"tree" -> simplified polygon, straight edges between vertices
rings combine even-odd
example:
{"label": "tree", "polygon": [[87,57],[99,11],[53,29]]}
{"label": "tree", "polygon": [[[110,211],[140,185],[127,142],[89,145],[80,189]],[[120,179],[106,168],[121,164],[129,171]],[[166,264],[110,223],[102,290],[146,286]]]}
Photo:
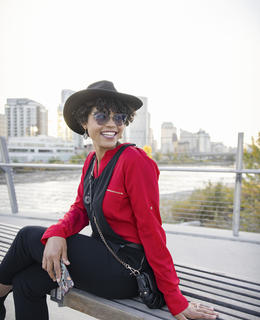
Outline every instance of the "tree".
{"label": "tree", "polygon": [[[242,187],[241,210],[241,226],[246,229],[250,230],[252,226],[259,230],[260,228],[260,174],[246,174],[246,178],[243,179]],[[256,140],[252,136],[252,143],[247,150],[244,150],[244,167],[247,169],[260,169],[260,131]]]}
{"label": "tree", "polygon": [[162,158],[162,153],[158,151],[154,154],[154,158],[158,163]]}
{"label": "tree", "polygon": [[146,153],[148,157],[152,158],[152,147],[148,145],[145,145],[143,148],[143,149]]}
{"label": "tree", "polygon": [[[184,200],[176,201],[172,201],[171,208],[171,219],[175,222],[179,222],[197,220],[204,226],[208,226],[224,228],[231,228],[232,223],[233,203],[234,188],[227,186],[221,183],[212,184],[210,181],[205,188],[195,190]],[[240,219],[240,230],[254,232],[260,232],[260,174],[246,174],[242,184]],[[256,142],[252,137],[252,144],[250,145],[248,150],[244,150],[244,164],[246,169],[260,169],[260,131]],[[169,214],[166,215],[169,219]]]}

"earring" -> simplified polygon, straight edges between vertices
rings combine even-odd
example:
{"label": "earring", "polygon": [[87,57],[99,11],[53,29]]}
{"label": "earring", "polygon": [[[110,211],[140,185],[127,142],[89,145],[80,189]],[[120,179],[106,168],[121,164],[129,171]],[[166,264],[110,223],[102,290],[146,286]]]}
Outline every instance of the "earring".
{"label": "earring", "polygon": [[89,136],[88,133],[87,129],[85,127],[85,133],[83,135],[83,139],[87,140]]}

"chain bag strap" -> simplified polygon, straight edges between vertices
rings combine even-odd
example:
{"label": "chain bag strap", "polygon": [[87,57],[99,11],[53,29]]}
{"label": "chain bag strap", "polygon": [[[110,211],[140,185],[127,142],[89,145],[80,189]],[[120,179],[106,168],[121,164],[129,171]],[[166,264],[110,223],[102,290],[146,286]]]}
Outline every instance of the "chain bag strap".
{"label": "chain bag strap", "polygon": [[93,220],[94,222],[100,237],[102,241],[108,250],[119,263],[123,265],[126,269],[130,271],[130,273],[136,277],[138,287],[139,295],[142,300],[148,307],[152,309],[156,309],[160,308],[165,305],[165,300],[163,294],[158,289],[154,275],[152,271],[150,272],[141,271],[145,257],[145,254],[143,257],[139,269],[135,269],[121,259],[108,244],[98,224],[92,204],[92,184],[94,168],[95,162],[93,162],[93,166],[89,180],[90,186],[90,208],[93,214]]}

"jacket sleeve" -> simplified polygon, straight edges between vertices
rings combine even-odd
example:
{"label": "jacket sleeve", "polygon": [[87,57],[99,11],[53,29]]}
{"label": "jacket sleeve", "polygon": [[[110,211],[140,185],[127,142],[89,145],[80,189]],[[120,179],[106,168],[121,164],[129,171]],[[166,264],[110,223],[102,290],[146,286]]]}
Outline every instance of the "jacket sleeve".
{"label": "jacket sleeve", "polygon": [[129,196],[132,209],[136,219],[138,234],[145,251],[146,256],[149,263],[154,272],[158,287],[164,295],[166,303],[171,313],[175,315],[181,312],[188,307],[188,302],[178,288],[179,280],[176,273],[171,255],[166,246],[166,236],[161,224],[162,224],[159,209],[159,189],[158,185],[159,171],[155,162],[146,156],[142,150],[136,149],[135,153],[128,157],[126,162],[125,177],[125,183],[127,192]]}
{"label": "jacket sleeve", "polygon": [[84,178],[87,168],[89,161],[89,156],[85,162],[83,167],[80,184],[79,185],[75,202],[71,206],[68,212],[64,216],[63,218],[58,221],[58,223],[51,226],[46,230],[41,239],[41,243],[46,244],[48,238],[55,236],[66,238],[81,231],[83,228],[89,224],[89,221],[83,200],[84,190]]}

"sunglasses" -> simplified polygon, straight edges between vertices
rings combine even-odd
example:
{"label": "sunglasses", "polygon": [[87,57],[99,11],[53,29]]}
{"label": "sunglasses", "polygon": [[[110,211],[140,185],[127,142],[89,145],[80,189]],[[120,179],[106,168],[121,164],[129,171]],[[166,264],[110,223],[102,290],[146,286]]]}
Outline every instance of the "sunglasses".
{"label": "sunglasses", "polygon": [[[97,112],[93,113],[93,116],[98,125],[103,125],[107,123],[110,119],[110,115],[106,113],[102,112]],[[116,125],[117,126],[121,126],[126,123],[127,116],[126,114],[116,113],[112,116],[112,119]]]}

